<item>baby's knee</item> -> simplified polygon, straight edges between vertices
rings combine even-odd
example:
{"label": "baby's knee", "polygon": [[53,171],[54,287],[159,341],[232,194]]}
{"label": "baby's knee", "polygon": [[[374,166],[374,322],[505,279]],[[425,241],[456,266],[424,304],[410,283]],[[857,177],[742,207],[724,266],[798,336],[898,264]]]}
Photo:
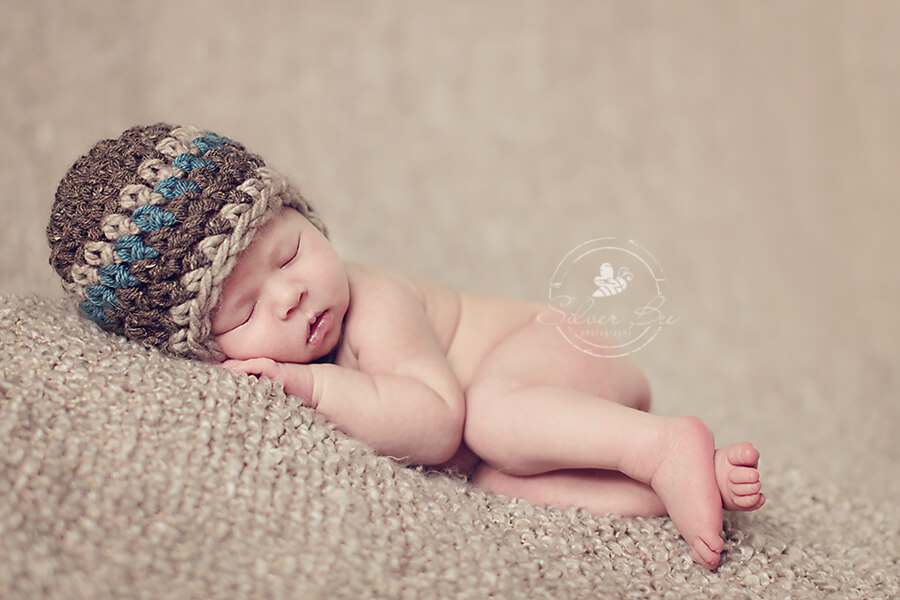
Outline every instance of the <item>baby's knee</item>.
{"label": "baby's knee", "polygon": [[605,365],[602,373],[598,373],[600,396],[616,403],[646,412],[650,410],[652,395],[648,379],[637,365],[626,357],[615,359],[595,359],[602,361],[610,360],[616,361]]}
{"label": "baby's knee", "polygon": [[496,465],[506,463],[513,449],[515,442],[508,433],[507,429],[503,427],[500,415],[488,410],[473,409],[468,410],[463,432],[463,439],[466,445],[482,460],[488,463]]}
{"label": "baby's knee", "polygon": [[467,392],[466,418],[463,431],[464,442],[480,459],[495,466],[500,465],[507,469],[516,462],[517,457],[521,456],[523,440],[511,425],[510,412],[516,408],[505,401],[511,392],[503,385],[480,385]]}

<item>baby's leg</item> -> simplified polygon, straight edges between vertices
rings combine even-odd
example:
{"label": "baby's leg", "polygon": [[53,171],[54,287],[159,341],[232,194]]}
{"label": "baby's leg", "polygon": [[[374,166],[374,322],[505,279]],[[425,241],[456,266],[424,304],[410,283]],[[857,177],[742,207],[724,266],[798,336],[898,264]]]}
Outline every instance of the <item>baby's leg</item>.
{"label": "baby's leg", "polygon": [[488,491],[516,498],[523,498],[540,505],[551,505],[562,508],[572,506],[585,509],[596,515],[616,514],[627,517],[665,515],[666,511],[658,495],[648,486],[615,471],[585,470],[562,470],[529,476],[515,476],[504,473],[482,462],[472,477],[473,484]]}
{"label": "baby's leg", "polygon": [[[666,514],[665,506],[652,488],[618,472],[587,469],[558,470],[532,476],[516,476],[501,472],[485,463],[481,463],[472,475],[472,484],[491,492],[524,498],[538,504],[561,507],[574,506],[598,515],[615,514],[628,517],[637,516],[658,516]],[[763,506],[766,497],[761,492],[757,463],[759,454],[751,444],[740,443],[715,450],[716,476],[724,509],[732,511],[753,511]]]}
{"label": "baby's leg", "polygon": [[[538,504],[562,507],[573,506],[585,509],[596,515],[616,514],[627,517],[664,515],[668,511],[654,489],[618,472],[587,469],[554,471],[530,476],[517,476],[504,473],[482,462],[472,477],[472,483],[490,492],[527,499]],[[760,508],[765,502],[765,496],[760,493],[759,475],[756,469],[758,453],[752,445],[744,443],[718,449],[715,454],[716,477],[723,506],[729,510],[751,511]],[[716,564],[699,561],[711,567]]]}
{"label": "baby's leg", "polygon": [[[466,392],[467,414],[464,434],[469,447],[484,460],[511,474],[526,475],[567,468],[619,469],[619,463],[629,460],[629,449],[658,445],[661,433],[673,420],[643,412],[649,405],[649,391],[645,378],[629,360],[589,356],[569,344],[554,327],[534,320],[500,343],[482,362]],[[646,456],[647,452],[638,452],[637,457]],[[714,450],[709,448],[709,461]]]}
{"label": "baby's leg", "polygon": [[508,475],[527,476],[563,469],[589,469],[616,470],[652,488],[690,547],[692,558],[711,569],[717,564],[724,544],[719,536],[722,529],[722,502],[715,474],[713,436],[701,421],[691,418],[666,418],[642,412],[571,390],[543,386],[502,391],[495,389],[484,396],[473,394],[468,402],[465,435],[468,446],[487,463]]}
{"label": "baby's leg", "polygon": [[[700,420],[689,418],[665,418],[636,410],[598,397],[597,389],[603,387],[594,374],[607,359],[590,357],[569,346],[552,327],[533,322],[510,337],[487,357],[467,393],[466,444],[486,462],[508,475],[527,476],[563,469],[589,469],[616,470],[652,488],[690,546],[696,561],[711,567],[716,565],[723,545],[720,537],[723,502],[716,479],[713,435]],[[618,382],[618,393],[628,394],[629,386],[628,379]]]}

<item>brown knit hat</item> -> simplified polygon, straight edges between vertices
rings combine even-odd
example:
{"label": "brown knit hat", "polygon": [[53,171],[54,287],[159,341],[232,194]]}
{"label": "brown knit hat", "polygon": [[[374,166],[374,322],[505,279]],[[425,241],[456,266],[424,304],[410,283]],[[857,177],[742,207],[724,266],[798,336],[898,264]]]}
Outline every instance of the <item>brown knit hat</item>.
{"label": "brown knit hat", "polygon": [[232,140],[193,128],[161,124],[130,129],[115,139],[101,141],[74,164],[59,185],[47,232],[51,250],[50,262],[63,279],[64,288],[78,299],[81,311],[105,329],[160,348],[175,355],[213,361],[224,357],[210,335],[210,319],[223,283],[241,251],[249,245],[257,229],[287,205],[295,208],[320,230],[326,231],[314,210],[285,178],[264,165],[263,160]]}

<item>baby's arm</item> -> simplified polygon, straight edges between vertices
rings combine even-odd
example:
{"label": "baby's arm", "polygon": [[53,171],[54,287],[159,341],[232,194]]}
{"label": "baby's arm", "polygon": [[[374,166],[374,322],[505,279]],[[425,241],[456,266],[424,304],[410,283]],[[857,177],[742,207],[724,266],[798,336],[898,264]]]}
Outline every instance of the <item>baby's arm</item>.
{"label": "baby's arm", "polygon": [[287,392],[303,399],[305,404],[319,411],[346,433],[369,444],[381,454],[404,459],[413,464],[440,464],[450,459],[461,443],[465,409],[463,392],[437,340],[420,298],[402,285],[390,279],[358,282],[353,288],[355,326],[346,335],[359,363],[358,369],[329,364],[304,365],[274,362],[267,358],[225,362],[224,366],[255,374],[261,374],[284,383]]}
{"label": "baby's arm", "polygon": [[310,365],[314,381],[312,397],[316,409],[351,435],[368,443],[382,454],[404,459],[415,464],[437,464],[445,462],[451,458],[461,443],[464,414],[464,404],[458,386],[444,385],[438,373],[428,374],[429,366],[422,360],[420,372],[415,375],[393,374],[373,374],[333,365]]}

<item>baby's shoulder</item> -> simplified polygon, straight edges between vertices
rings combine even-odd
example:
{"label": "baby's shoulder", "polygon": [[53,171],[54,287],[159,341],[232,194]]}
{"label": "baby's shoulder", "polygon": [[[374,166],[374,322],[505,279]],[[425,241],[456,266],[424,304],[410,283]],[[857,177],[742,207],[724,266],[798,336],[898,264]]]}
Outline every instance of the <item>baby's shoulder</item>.
{"label": "baby's shoulder", "polygon": [[348,280],[350,287],[351,302],[355,308],[366,311],[379,309],[379,305],[388,302],[400,302],[405,305],[416,304],[422,304],[423,300],[421,291],[414,281],[408,278],[386,270],[373,267],[349,263],[346,267]]}
{"label": "baby's shoulder", "polygon": [[361,341],[384,341],[380,336],[388,330],[393,340],[406,335],[435,336],[444,351],[448,348],[459,318],[460,296],[455,290],[414,278],[372,267],[353,264],[347,264],[347,271],[350,288],[351,305],[345,331],[355,339]]}

